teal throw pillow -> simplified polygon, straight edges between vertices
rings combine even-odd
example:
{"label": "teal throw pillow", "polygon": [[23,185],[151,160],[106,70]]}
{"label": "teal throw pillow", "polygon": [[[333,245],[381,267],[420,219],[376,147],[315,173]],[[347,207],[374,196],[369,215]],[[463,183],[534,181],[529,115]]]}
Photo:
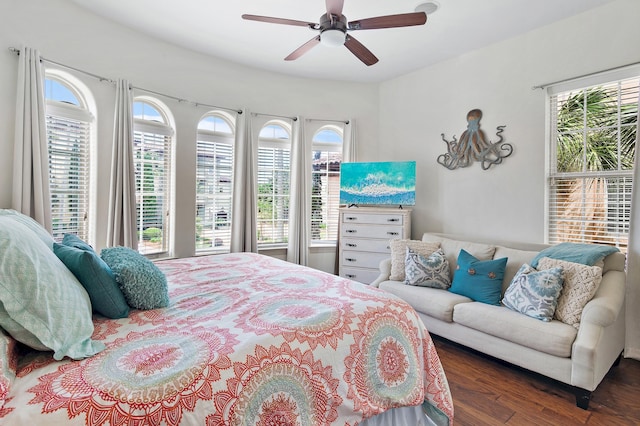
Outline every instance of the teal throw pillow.
{"label": "teal throw pillow", "polygon": [[165,307],[169,305],[168,287],[165,275],[159,269],[155,264],[138,252],[126,247],[103,248],[100,255],[113,272],[128,304],[133,308],[145,310]]}
{"label": "teal throw pillow", "polygon": [[507,258],[491,260],[481,261],[470,254],[461,248],[457,261],[457,268],[454,274],[453,280],[449,291],[468,297],[476,301],[493,305],[499,305],[501,296],[502,283],[507,262]]}
{"label": "teal throw pillow", "polygon": [[81,239],[81,238],[74,234],[70,234],[66,233],[68,234],[64,234],[62,242],[63,245],[77,248],[86,251],[95,252],[92,246],[91,246],[86,242]]}
{"label": "teal throw pillow", "polygon": [[559,267],[539,271],[527,264],[523,264],[520,268],[512,280],[503,297],[502,303],[508,308],[526,315],[546,322],[551,321],[556,310],[559,296],[562,289],[564,280],[563,275],[563,268]]}
{"label": "teal throw pillow", "polygon": [[37,350],[52,350],[54,360],[60,360],[66,356],[75,359],[79,359],[94,355],[104,349],[104,343],[91,340],[94,328],[89,297],[86,291],[74,276],[40,237],[27,226],[0,215],[0,326],[17,340]]}
{"label": "teal throw pillow", "polygon": [[448,289],[451,284],[449,273],[449,264],[442,249],[438,249],[430,255],[426,257],[416,252],[409,247],[406,248],[405,269],[405,284],[411,285],[428,287],[440,289]]}
{"label": "teal throw pillow", "polygon": [[126,318],[129,313],[129,307],[111,269],[93,250],[89,251],[58,243],[54,243],[53,249],[55,254],[74,275],[86,290],[90,298],[92,307],[94,311],[108,318]]}

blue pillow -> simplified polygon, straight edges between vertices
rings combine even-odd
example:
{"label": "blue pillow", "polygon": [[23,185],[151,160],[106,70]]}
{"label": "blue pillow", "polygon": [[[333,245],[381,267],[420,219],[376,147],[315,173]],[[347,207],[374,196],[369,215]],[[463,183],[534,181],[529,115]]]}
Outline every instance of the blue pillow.
{"label": "blue pillow", "polygon": [[577,243],[564,242],[544,249],[538,253],[531,262],[532,267],[537,268],[539,260],[545,257],[593,266],[599,261],[612,253],[619,252],[618,247],[593,244]]}
{"label": "blue pillow", "polygon": [[470,254],[461,248],[457,261],[457,268],[454,274],[453,280],[449,291],[468,297],[476,301],[493,305],[500,305],[502,283],[507,262],[507,258],[492,260],[481,261]]}
{"label": "blue pillow", "polygon": [[539,271],[527,264],[523,264],[520,268],[512,280],[504,295],[502,303],[508,308],[534,318],[547,322],[552,320],[558,303],[558,299],[563,287],[564,280],[562,267],[557,267]]}
{"label": "blue pillow", "polygon": [[62,242],[63,245],[77,248],[86,251],[94,252],[94,248],[74,234],[64,234]]}
{"label": "blue pillow", "polygon": [[86,250],[54,242],[53,249],[55,254],[73,274],[87,291],[94,311],[108,318],[123,318],[129,315],[129,307],[120,289],[110,268],[93,250]]}
{"label": "blue pillow", "polygon": [[135,250],[125,247],[104,248],[100,255],[105,262],[112,270],[128,304],[133,308],[146,310],[167,307],[169,303],[168,288],[165,275],[148,259]]}

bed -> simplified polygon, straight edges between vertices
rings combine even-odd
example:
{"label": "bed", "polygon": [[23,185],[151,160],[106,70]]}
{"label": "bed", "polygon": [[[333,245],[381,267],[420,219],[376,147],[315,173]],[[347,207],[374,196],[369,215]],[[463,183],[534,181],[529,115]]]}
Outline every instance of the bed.
{"label": "bed", "polygon": [[169,307],[148,310],[132,309],[126,318],[110,319],[94,314],[92,340],[105,348],[89,358],[55,360],[52,352],[28,349],[4,334],[5,368],[16,373],[10,383],[0,380],[0,396],[5,389],[4,405],[0,397],[0,425],[328,425],[453,424],[453,407],[447,380],[428,332],[412,308],[402,300],[379,289],[263,255],[240,253],[167,260],[154,263],[167,278]]}

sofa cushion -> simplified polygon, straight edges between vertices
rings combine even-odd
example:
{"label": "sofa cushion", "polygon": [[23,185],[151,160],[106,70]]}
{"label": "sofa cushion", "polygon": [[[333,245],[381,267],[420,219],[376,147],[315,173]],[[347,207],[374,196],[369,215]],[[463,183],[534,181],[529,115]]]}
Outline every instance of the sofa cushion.
{"label": "sofa cushion", "polygon": [[437,250],[427,257],[423,256],[415,252],[407,246],[405,273],[405,284],[444,289],[448,289],[451,284],[449,273],[449,264],[441,248]]}
{"label": "sofa cushion", "polygon": [[543,322],[511,310],[505,307],[491,305],[475,302],[470,303],[462,303],[455,305],[453,316],[454,322],[490,335],[548,354],[561,357],[570,357],[573,343],[577,335],[577,330],[573,327],[559,321]]}
{"label": "sofa cushion", "polygon": [[502,289],[503,294],[511,283],[517,272],[523,264],[527,264],[531,265],[531,260],[540,252],[536,251],[522,250],[501,246],[496,246],[496,250],[494,256],[495,259],[506,257],[508,259],[503,280]]}
{"label": "sofa cushion", "polygon": [[391,256],[391,271],[389,279],[393,280],[402,281],[405,279],[405,267],[406,251],[407,247],[412,249],[413,251],[426,257],[433,253],[440,247],[440,243],[429,243],[418,240],[398,239],[390,240]]}
{"label": "sofa cushion", "polygon": [[428,242],[435,242],[439,243],[445,254],[450,267],[450,275],[452,278],[457,267],[457,259],[460,252],[463,249],[475,257],[480,260],[488,260],[493,259],[496,248],[494,245],[484,244],[451,239],[427,233],[424,233],[422,240]]}
{"label": "sofa cushion", "polygon": [[378,287],[401,298],[411,305],[417,311],[442,321],[451,323],[453,319],[453,310],[454,306],[460,303],[467,303],[473,301],[467,297],[463,296],[444,290],[426,287],[409,286],[397,281],[382,281]]}
{"label": "sofa cushion", "polygon": [[504,295],[502,302],[506,307],[518,312],[543,321],[551,321],[554,315],[557,305],[558,298],[562,289],[563,281],[563,269],[559,267],[545,270],[539,271],[525,263],[519,270]]}
{"label": "sofa cushion", "polygon": [[543,270],[558,267],[562,267],[564,271],[564,282],[562,291],[558,300],[558,304],[555,313],[554,318],[571,325],[576,328],[579,328],[583,308],[594,296],[602,280],[602,269],[597,266],[587,266],[587,265],[544,257],[539,260],[539,269]]}
{"label": "sofa cushion", "polygon": [[470,254],[462,248],[458,257],[457,266],[449,291],[468,297],[476,301],[495,305],[499,305],[501,296],[502,282],[507,261],[507,258],[481,261]]}

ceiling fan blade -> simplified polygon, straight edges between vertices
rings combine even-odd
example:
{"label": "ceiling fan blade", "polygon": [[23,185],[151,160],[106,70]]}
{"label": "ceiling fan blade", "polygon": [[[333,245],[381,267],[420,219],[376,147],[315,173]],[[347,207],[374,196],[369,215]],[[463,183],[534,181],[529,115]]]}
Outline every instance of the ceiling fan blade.
{"label": "ceiling fan blade", "polygon": [[248,20],[263,22],[279,24],[298,26],[309,27],[314,28],[317,24],[315,23],[303,21],[281,18],[263,16],[247,14],[243,14],[242,17],[243,19]]}
{"label": "ceiling fan blade", "polygon": [[378,62],[378,58],[362,44],[350,35],[346,35],[346,40],[344,44],[356,57],[362,61],[365,65],[370,66]]}
{"label": "ceiling fan blade", "polygon": [[343,6],[344,4],[344,0],[326,0],[326,8],[328,16],[333,15],[337,15],[338,17],[342,16]]}
{"label": "ceiling fan blade", "polygon": [[288,61],[294,60],[298,58],[320,43],[320,36],[318,35],[299,47],[286,57],[285,60]]}
{"label": "ceiling fan blade", "polygon": [[411,26],[422,25],[426,23],[427,15],[423,12],[414,12],[412,13],[400,14],[383,16],[351,21],[348,23],[349,30],[359,30],[376,29]]}

